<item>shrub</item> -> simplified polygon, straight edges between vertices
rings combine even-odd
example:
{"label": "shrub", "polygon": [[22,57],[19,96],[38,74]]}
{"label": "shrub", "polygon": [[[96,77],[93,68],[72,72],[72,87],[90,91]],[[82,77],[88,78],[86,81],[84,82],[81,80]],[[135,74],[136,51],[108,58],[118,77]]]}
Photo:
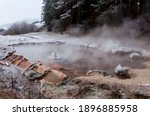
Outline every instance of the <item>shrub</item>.
{"label": "shrub", "polygon": [[5,31],[3,35],[12,35],[23,34],[37,31],[38,30],[37,26],[33,25],[35,24],[30,24],[23,22],[21,23],[16,23],[14,24],[9,28]]}
{"label": "shrub", "polygon": [[3,35],[3,33],[5,30],[6,29],[0,28],[0,35]]}
{"label": "shrub", "polygon": [[6,30],[2,28],[1,29],[0,27],[0,32],[2,32]]}

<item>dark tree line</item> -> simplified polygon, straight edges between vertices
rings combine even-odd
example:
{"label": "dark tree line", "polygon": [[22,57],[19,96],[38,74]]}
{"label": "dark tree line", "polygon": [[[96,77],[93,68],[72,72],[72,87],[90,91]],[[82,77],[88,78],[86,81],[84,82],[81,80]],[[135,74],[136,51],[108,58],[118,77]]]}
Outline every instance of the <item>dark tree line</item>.
{"label": "dark tree line", "polygon": [[142,15],[150,12],[150,0],[43,0],[43,14],[42,14],[45,25],[48,29],[49,31],[54,30],[59,31],[63,31],[68,27],[66,26],[79,24],[83,25],[85,28],[106,24],[104,23],[111,25],[118,25],[122,23],[125,18],[135,19],[141,16]]}

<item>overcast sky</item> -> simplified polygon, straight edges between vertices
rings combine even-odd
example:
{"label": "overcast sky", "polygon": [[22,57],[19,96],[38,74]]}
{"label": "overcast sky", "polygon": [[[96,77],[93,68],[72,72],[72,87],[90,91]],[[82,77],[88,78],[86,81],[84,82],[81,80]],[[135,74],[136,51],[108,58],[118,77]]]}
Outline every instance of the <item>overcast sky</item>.
{"label": "overcast sky", "polygon": [[0,25],[10,23],[27,19],[34,19],[38,18],[39,19],[41,18],[41,14],[42,0],[0,0]]}

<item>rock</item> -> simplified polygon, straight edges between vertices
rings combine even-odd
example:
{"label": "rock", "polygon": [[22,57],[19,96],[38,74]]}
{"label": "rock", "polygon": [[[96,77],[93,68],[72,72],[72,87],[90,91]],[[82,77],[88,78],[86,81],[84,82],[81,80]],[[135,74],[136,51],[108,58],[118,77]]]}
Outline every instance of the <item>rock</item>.
{"label": "rock", "polygon": [[32,65],[28,60],[24,58],[25,59],[22,59],[20,63],[19,63],[16,65],[23,69],[27,69]]}
{"label": "rock", "polygon": [[27,69],[23,72],[23,76],[24,74],[26,78],[30,80],[41,79],[43,79],[41,80],[48,83],[57,84],[58,84],[62,82],[66,79],[67,79],[68,76],[60,71],[56,70],[53,70],[49,67],[45,65],[40,62],[39,62],[37,63],[36,63],[32,65]]}
{"label": "rock", "polygon": [[16,52],[14,48],[1,45],[0,46],[0,60],[2,60],[6,58],[8,56]]}
{"label": "rock", "polygon": [[32,64],[28,61],[29,60],[23,57],[23,56],[12,54],[8,55],[10,56],[6,55],[8,56],[4,59],[6,60],[17,66],[19,66],[21,68],[25,69],[29,68]]}
{"label": "rock", "polygon": [[32,64],[28,61],[29,60],[20,55],[10,54],[6,56],[8,57],[5,58],[5,60],[13,64],[14,65],[15,65],[23,69],[28,69]]}
{"label": "rock", "polygon": [[52,51],[48,57],[49,59],[56,60],[62,59],[62,57],[59,53],[53,52]]}
{"label": "rock", "polygon": [[23,57],[24,56],[20,56],[16,55],[16,58],[14,60],[13,59],[11,63],[15,65],[17,65],[22,61]]}
{"label": "rock", "polygon": [[130,78],[129,69],[128,67],[124,67],[119,64],[115,69],[115,73],[119,78],[123,79]]}
{"label": "rock", "polygon": [[23,72],[23,75],[25,75],[27,79],[32,80],[36,79],[40,79],[44,76],[47,75],[47,74],[50,70],[51,69],[47,66],[39,62],[37,63],[36,63],[32,65],[27,69]]}
{"label": "rock", "polygon": [[28,69],[24,71],[23,74],[26,78],[30,80],[41,79],[43,75],[44,74],[41,74],[31,69]]}
{"label": "rock", "polygon": [[9,63],[8,62],[0,61],[1,66],[2,65],[7,65],[5,66],[9,67]]}
{"label": "rock", "polygon": [[141,55],[139,53],[135,52],[131,53],[129,55],[130,58],[139,57]]}
{"label": "rock", "polygon": [[2,61],[0,61],[1,66],[2,65],[4,65],[6,64]]}
{"label": "rock", "polygon": [[50,71],[50,67],[49,67],[44,64],[40,62],[39,62],[37,63],[36,63],[31,66],[33,70],[42,74],[43,74]]}
{"label": "rock", "polygon": [[105,78],[105,76],[109,76],[105,71],[99,70],[91,70],[89,71],[88,71],[86,75],[88,76],[97,75],[103,75]]}
{"label": "rock", "polygon": [[5,64],[8,68],[10,66],[8,62],[5,62]]}
{"label": "rock", "polygon": [[68,78],[68,76],[60,71],[54,70],[52,70],[48,72],[46,76],[44,76],[43,81],[48,82],[46,83],[59,84],[61,83]]}

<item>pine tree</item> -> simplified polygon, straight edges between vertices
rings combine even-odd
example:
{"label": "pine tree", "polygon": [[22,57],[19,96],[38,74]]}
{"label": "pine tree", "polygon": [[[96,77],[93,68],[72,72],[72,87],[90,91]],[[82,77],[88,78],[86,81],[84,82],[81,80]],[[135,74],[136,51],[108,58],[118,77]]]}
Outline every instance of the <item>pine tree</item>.
{"label": "pine tree", "polygon": [[52,27],[51,21],[56,19],[56,12],[54,2],[55,4],[56,0],[43,0],[43,5],[44,3],[43,7],[43,11],[42,15],[43,17],[42,18],[46,27],[47,27],[50,32],[51,29],[51,25]]}
{"label": "pine tree", "polygon": [[[60,27],[58,24],[60,24],[64,31],[66,27],[67,28],[68,25],[73,24],[79,24],[83,25],[94,26],[98,24],[102,24],[107,23],[107,24],[116,25],[121,24],[126,17],[133,18],[133,19],[139,17],[145,10],[149,9],[150,5],[148,4],[147,4],[149,0],[43,0],[43,21],[45,22],[45,26],[50,30],[54,27]],[[54,25],[56,24],[58,25],[56,26]]]}

